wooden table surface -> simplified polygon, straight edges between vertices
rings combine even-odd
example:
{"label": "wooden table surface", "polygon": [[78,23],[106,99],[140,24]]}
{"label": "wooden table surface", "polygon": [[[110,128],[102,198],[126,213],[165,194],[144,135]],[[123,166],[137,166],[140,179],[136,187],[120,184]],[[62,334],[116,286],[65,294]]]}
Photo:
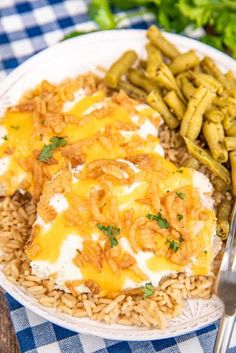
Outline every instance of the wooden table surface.
{"label": "wooden table surface", "polygon": [[13,329],[6,302],[4,296],[3,292],[0,287],[0,353],[19,353],[18,343],[17,343],[15,334]]}

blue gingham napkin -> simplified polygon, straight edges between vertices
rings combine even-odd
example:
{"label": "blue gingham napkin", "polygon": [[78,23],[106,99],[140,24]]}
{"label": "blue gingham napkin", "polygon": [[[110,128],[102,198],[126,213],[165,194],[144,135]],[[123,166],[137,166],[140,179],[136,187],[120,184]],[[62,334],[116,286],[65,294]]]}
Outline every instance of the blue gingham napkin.
{"label": "blue gingham napkin", "polygon": [[[94,23],[89,20],[87,13],[87,2],[82,0],[0,0],[0,79],[29,57],[41,50],[60,41],[65,34],[75,30],[88,30],[96,28]],[[152,353],[156,352],[169,353],[212,353],[217,327],[216,323],[196,332],[178,337],[156,341],[134,342],[126,342],[106,340],[97,337],[80,334],[59,327],[43,319],[21,305],[7,294],[10,313],[22,353],[130,353]],[[122,27],[137,28],[147,28],[152,22],[152,16],[146,16],[125,21]],[[236,329],[233,336],[229,353],[236,353]]]}

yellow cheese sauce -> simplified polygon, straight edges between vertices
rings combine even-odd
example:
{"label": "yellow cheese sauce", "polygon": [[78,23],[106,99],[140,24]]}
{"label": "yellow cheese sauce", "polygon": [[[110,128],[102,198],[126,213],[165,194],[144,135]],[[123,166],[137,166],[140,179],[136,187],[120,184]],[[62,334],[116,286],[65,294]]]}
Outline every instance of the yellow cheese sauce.
{"label": "yellow cheese sauce", "polygon": [[[135,133],[141,124],[148,119],[153,122],[154,134],[155,130],[154,126],[159,127],[161,120],[151,108],[135,113],[139,120],[136,126],[132,121],[132,114],[121,104],[117,103],[112,103],[110,98],[106,99],[102,90],[90,96],[86,96],[76,103],[70,111],[65,113],[67,123],[63,129],[58,133],[44,125],[40,131],[35,116],[32,112],[7,111],[0,124],[0,128],[6,129],[5,135],[1,137],[0,153],[0,182],[1,190],[3,195],[12,195],[18,188],[27,189],[30,193],[34,194],[35,182],[33,182],[35,175],[35,170],[38,168],[42,170],[47,180],[65,167],[70,161],[74,166],[74,163],[83,163],[95,160],[101,156],[104,158],[124,158],[128,155],[139,153],[146,153],[155,152],[156,147],[160,144],[159,139],[154,136],[148,135],[143,138],[137,135],[126,137],[121,134],[121,129],[131,129]],[[44,163],[39,161],[38,157],[44,146],[50,144],[50,139],[56,136],[63,137],[66,141],[66,146],[54,150],[52,154],[52,160]],[[102,104],[105,108],[101,107],[96,108],[96,104]],[[1,164],[1,160],[5,158]]]}
{"label": "yellow cheese sauce", "polygon": [[[96,283],[100,288],[102,295],[112,296],[126,289],[126,283],[134,283],[137,287],[151,280],[155,283],[155,279],[163,273],[181,272],[187,270],[193,274],[204,275],[210,273],[213,256],[212,239],[215,232],[215,214],[213,209],[206,208],[200,198],[199,191],[193,183],[193,175],[194,171],[187,168],[178,169],[171,163],[159,156],[155,156],[153,160],[153,168],[152,172],[141,165],[137,167],[124,161],[120,161],[134,172],[134,180],[126,182],[125,172],[123,179],[118,179],[113,175],[114,171],[111,166],[107,169],[104,163],[105,172],[96,167],[94,177],[86,177],[89,168],[73,173],[76,175],[64,195],[69,205],[67,209],[58,213],[55,218],[49,225],[48,231],[44,231],[42,226],[26,251],[29,258],[32,262],[43,261],[48,264],[56,264],[60,256],[63,245],[68,238],[72,234],[81,238],[82,246],[73,259],[73,264],[77,266],[81,273],[76,279],[86,281],[90,280]],[[97,225],[105,227],[112,226],[119,230],[116,236],[117,242],[116,246],[111,246],[110,239],[107,233],[100,230]],[[178,227],[181,220],[177,220],[181,202],[185,210],[184,219],[185,228],[182,235]],[[159,210],[153,202],[151,195],[154,186],[160,201]],[[173,222],[173,214],[168,213],[167,201],[170,197],[173,203],[171,207],[175,217]],[[162,223],[149,219],[147,215],[157,216],[161,213]],[[193,229],[197,221],[200,225],[199,232]],[[57,177],[48,183],[51,189],[56,181]],[[120,241],[121,237],[126,239],[127,245]],[[124,263],[121,256],[128,256]],[[131,256],[131,265],[126,265]],[[58,268],[57,276],[60,276],[60,268]],[[201,188],[201,182],[197,187]]]}

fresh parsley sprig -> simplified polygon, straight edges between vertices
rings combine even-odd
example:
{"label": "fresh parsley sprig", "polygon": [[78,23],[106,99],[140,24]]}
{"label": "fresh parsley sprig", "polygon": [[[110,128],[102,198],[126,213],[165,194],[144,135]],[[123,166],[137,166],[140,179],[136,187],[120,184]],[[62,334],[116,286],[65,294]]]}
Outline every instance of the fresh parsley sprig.
{"label": "fresh parsley sprig", "polygon": [[160,228],[164,229],[168,229],[169,228],[169,224],[166,218],[164,218],[160,212],[159,213],[155,215],[148,213],[146,216],[148,219],[153,220],[157,222]]}
{"label": "fresh parsley sprig", "polygon": [[143,295],[144,299],[146,299],[154,294],[155,290],[155,289],[151,282],[148,283],[147,282],[143,288]]}
{"label": "fresh parsley sprig", "polygon": [[45,163],[49,163],[47,162],[52,158],[54,150],[60,147],[64,147],[67,143],[67,142],[64,137],[60,137],[54,136],[56,137],[52,137],[50,140],[51,143],[47,145],[44,145],[38,157],[38,160]]}
{"label": "fresh parsley sprig", "polygon": [[116,237],[120,232],[120,229],[115,227],[111,225],[107,226],[105,226],[101,224],[97,224],[98,229],[108,236],[110,241],[110,244],[111,248],[118,245],[118,241]]}

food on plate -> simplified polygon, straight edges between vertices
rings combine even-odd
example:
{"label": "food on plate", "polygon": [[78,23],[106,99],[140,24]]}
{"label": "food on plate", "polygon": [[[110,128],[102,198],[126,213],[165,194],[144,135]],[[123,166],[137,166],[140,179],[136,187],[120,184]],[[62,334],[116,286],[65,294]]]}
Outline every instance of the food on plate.
{"label": "food on plate", "polygon": [[229,232],[232,198],[236,193],[236,144],[235,140],[236,80],[232,73],[223,73],[209,57],[200,58],[194,49],[182,54],[154,25],[147,32],[146,57],[139,58],[133,50],[126,51],[106,71],[103,78],[89,73],[55,84],[43,81],[31,91],[25,93],[17,104],[7,109],[0,123],[0,177],[1,203],[0,260],[3,272],[11,281],[24,287],[44,306],[55,308],[70,315],[81,317],[85,316],[108,323],[164,328],[169,319],[180,314],[187,298],[207,298],[211,296],[216,270]]}
{"label": "food on plate", "polygon": [[[86,281],[92,281],[97,285],[102,295],[113,297],[126,289],[143,287],[146,282],[151,282],[153,286],[157,286],[163,276],[178,272],[186,272],[190,275],[210,275],[212,261],[219,249],[219,242],[216,235],[216,220],[212,196],[213,188],[207,177],[197,171],[187,168],[179,169],[159,155],[145,154],[131,157],[132,161],[119,159],[115,160],[104,159],[91,162],[78,169],[70,169],[58,174],[44,186],[43,192],[37,207],[37,218],[32,230],[32,240],[25,249],[34,274],[44,279],[53,274],[55,282],[60,288],[67,290],[72,287],[80,293],[86,291]],[[112,280],[116,272],[116,281]]]}

